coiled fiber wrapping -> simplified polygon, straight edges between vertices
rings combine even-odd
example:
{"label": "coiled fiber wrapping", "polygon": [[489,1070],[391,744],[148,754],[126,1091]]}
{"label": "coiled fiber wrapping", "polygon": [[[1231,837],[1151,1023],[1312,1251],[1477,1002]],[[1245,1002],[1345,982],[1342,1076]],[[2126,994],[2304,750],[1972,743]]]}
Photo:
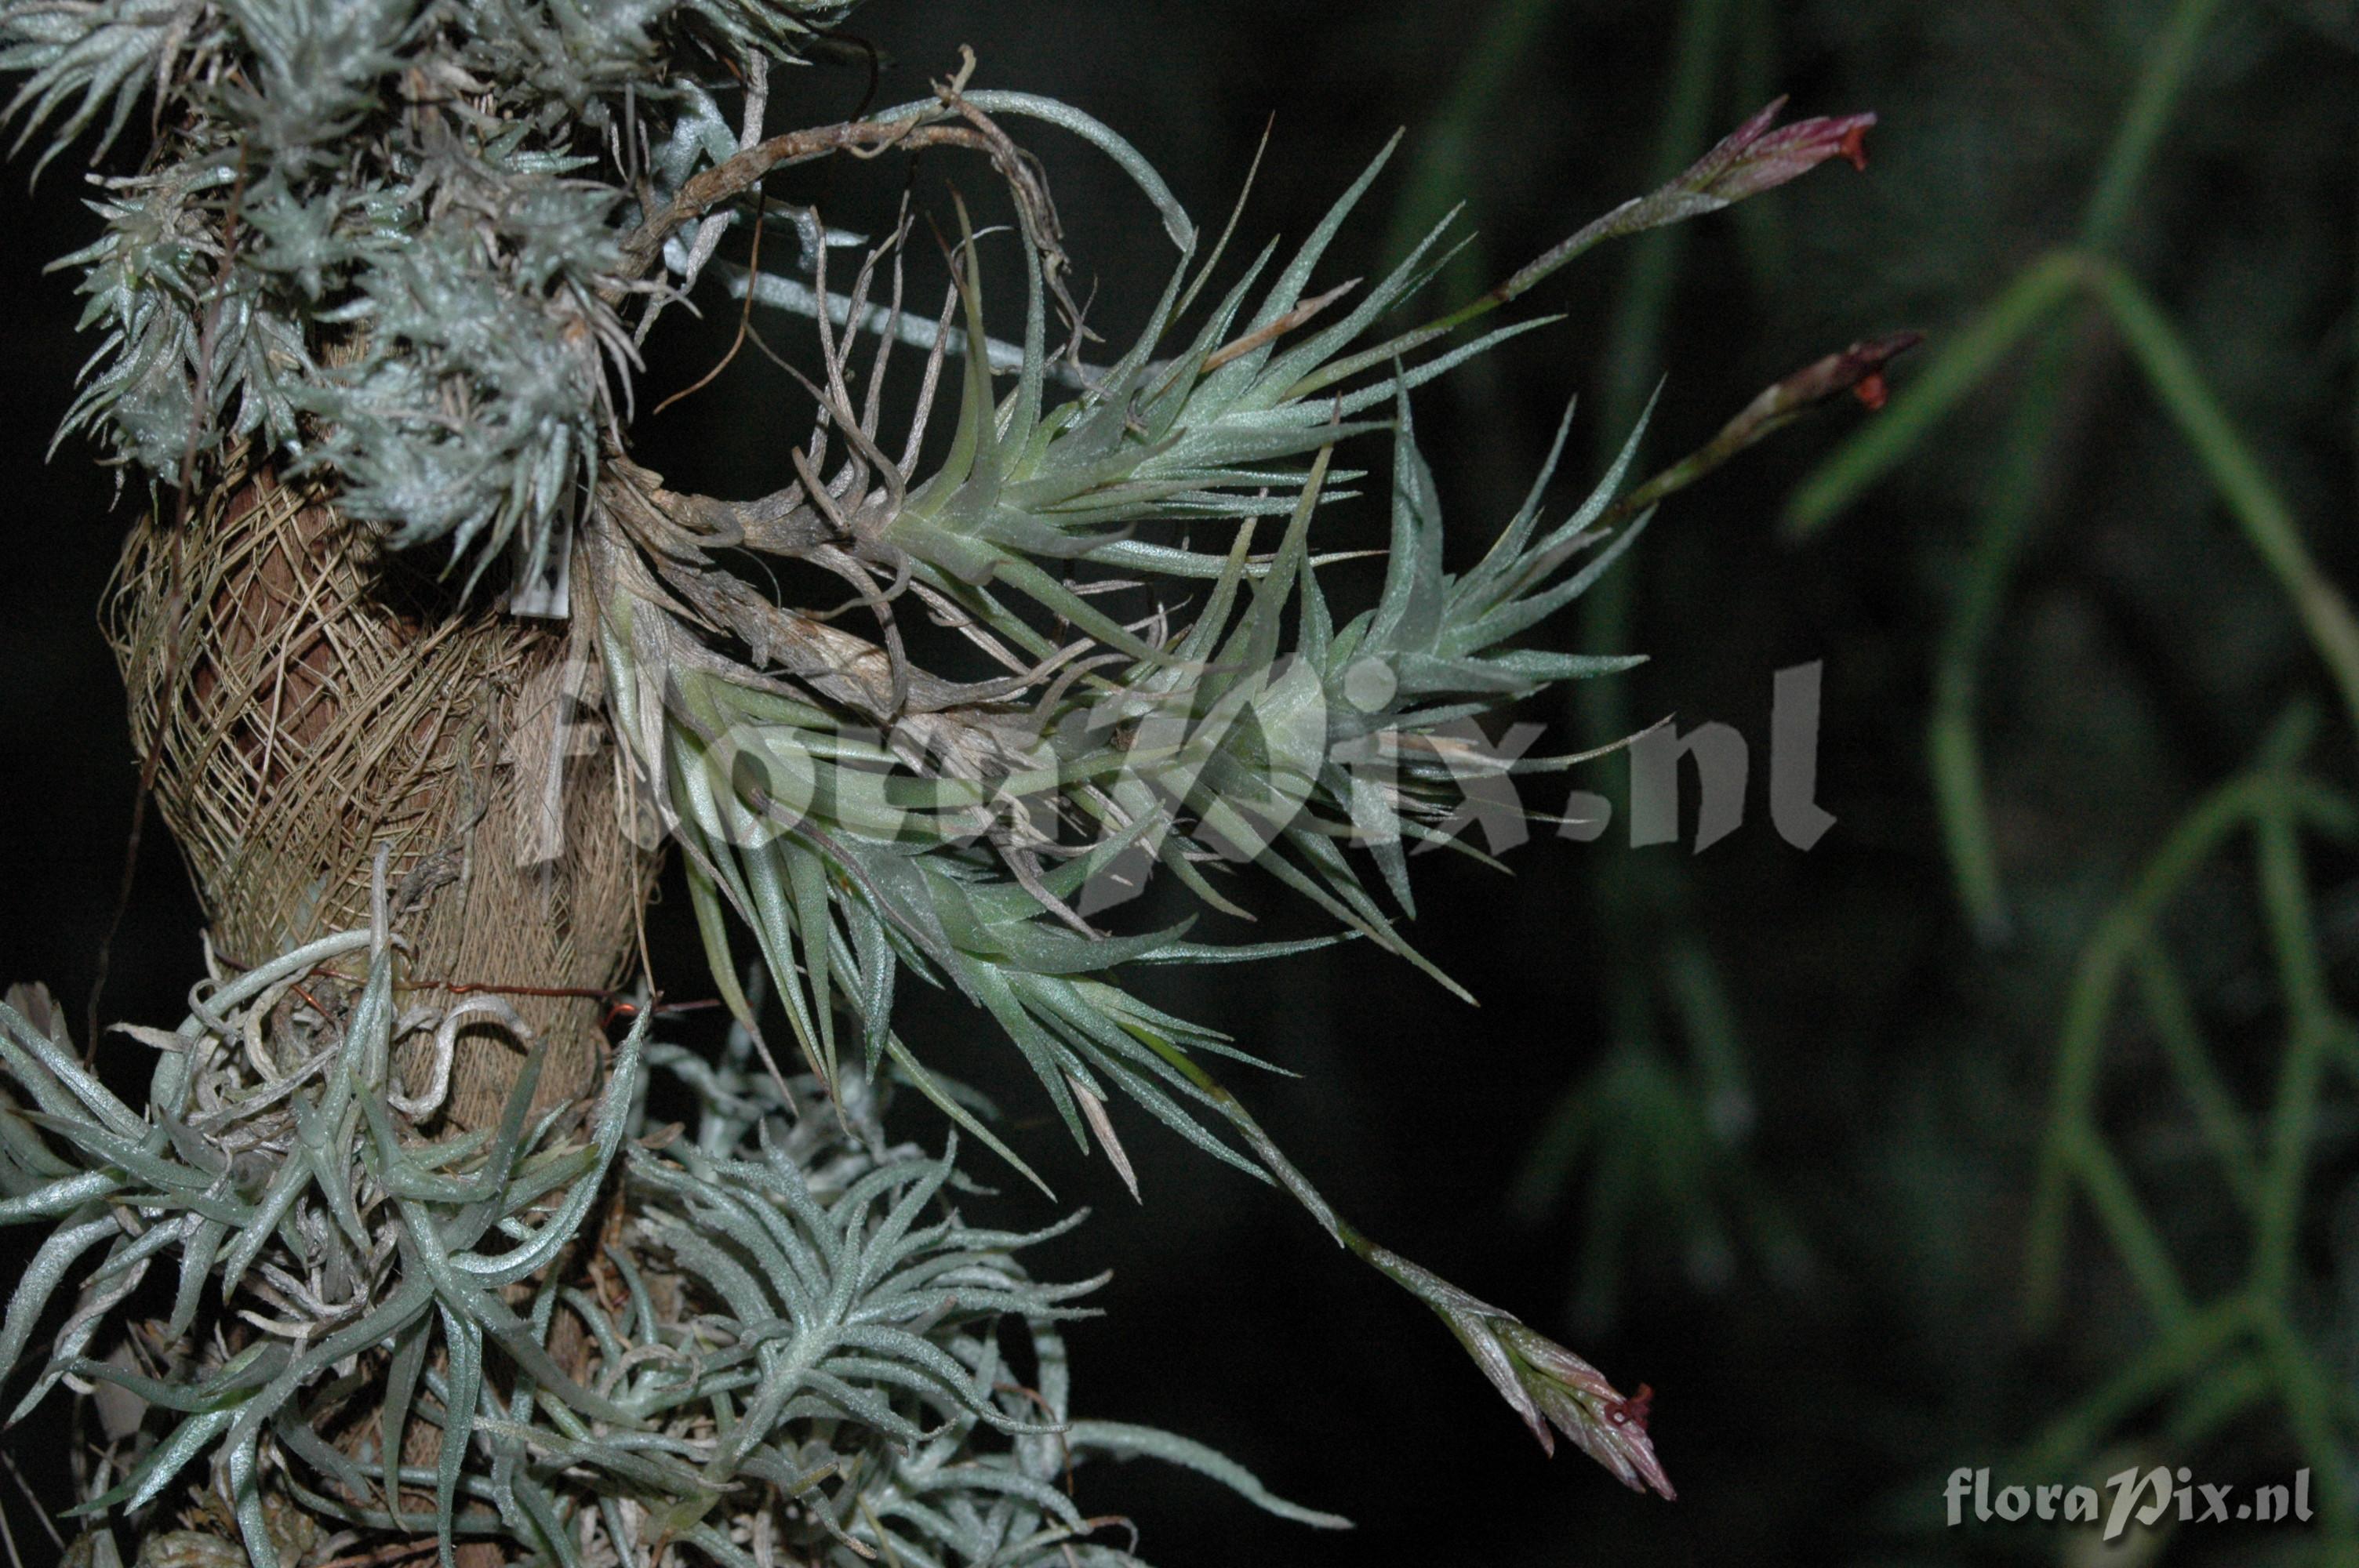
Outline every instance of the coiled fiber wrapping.
{"label": "coiled fiber wrapping", "polygon": [[[656,861],[631,834],[627,792],[602,713],[599,667],[560,626],[522,620],[375,548],[372,535],[337,513],[331,491],[258,469],[230,473],[185,526],[151,516],[134,530],[107,601],[106,627],[128,690],[134,744],[144,760],[156,752],[155,803],[179,842],[210,919],[217,954],[249,965],[321,934],[367,924],[374,857],[385,847],[397,927],[409,941],[397,1007],[447,1007],[467,994],[496,990],[549,1042],[538,1103],[550,1106],[588,1091],[598,1075],[603,1004],[593,997],[531,993],[604,990],[623,976]],[[524,1059],[516,1041],[485,1022],[460,1036],[446,1115],[462,1128],[492,1123]],[[427,1087],[429,1035],[415,1035],[404,1066],[412,1097]]]}

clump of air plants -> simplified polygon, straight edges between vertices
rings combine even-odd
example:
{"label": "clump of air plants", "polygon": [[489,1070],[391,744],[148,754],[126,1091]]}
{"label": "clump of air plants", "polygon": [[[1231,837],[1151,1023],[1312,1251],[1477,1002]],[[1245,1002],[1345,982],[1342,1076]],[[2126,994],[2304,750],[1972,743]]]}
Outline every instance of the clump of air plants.
{"label": "clump of air plants", "polygon": [[[178,1032],[129,1031],[158,1056],[146,1109],[135,1113],[89,1076],[40,994],[19,989],[0,1011],[0,1054],[24,1103],[0,1108],[13,1220],[64,1216],[10,1300],[0,1351],[11,1364],[71,1266],[103,1247],[18,1415],[62,1381],[96,1391],[89,1516],[147,1519],[139,1562],[214,1562],[235,1538],[255,1563],[325,1562],[391,1536],[476,1541],[584,1565],[632,1563],[669,1542],[731,1564],[885,1548],[918,1561],[1052,1563],[1110,1522],[1083,1517],[1063,1485],[1079,1459],[1147,1454],[1209,1472],[1274,1512],[1317,1525],[1343,1522],[1278,1501],[1228,1460],[1167,1433],[1070,1418],[1059,1326],[1091,1286],[1032,1281],[1016,1254],[1071,1222],[1026,1236],[968,1225],[956,1209],[955,1141],[939,1157],[887,1141],[867,1080],[846,1077],[821,1115],[789,1113],[824,1093],[814,1080],[775,1085],[739,1031],[716,1062],[645,1040],[645,1018],[619,1047],[594,1103],[531,1113],[548,1048],[496,1000],[486,1011],[528,1054],[496,1126],[460,1138],[423,1141],[464,1011],[396,1010],[394,932],[385,925],[325,940],[218,982]],[[673,1076],[695,1105],[695,1126],[648,1127],[649,1073]],[[177,1266],[168,1319],[132,1318],[124,1306],[159,1260]],[[396,1044],[415,1033],[441,1064],[415,1096],[390,1067]],[[346,968],[364,976],[349,1009],[316,1008],[314,986]],[[1018,1384],[1002,1356],[1003,1322],[1026,1339],[1037,1386]],[[186,1470],[207,1460],[226,1484],[189,1488]]]}
{"label": "clump of air plants", "polygon": [[[973,85],[973,59],[917,103],[774,135],[800,54],[841,8],[757,0],[568,4],[16,2],[0,6],[0,63],[27,74],[15,112],[57,152],[94,125],[102,147],[144,114],[153,147],[139,175],[99,180],[104,237],[75,256],[101,345],[69,416],[147,497],[112,611],[147,775],[207,902],[213,968],[177,1032],[130,1031],[158,1059],[144,1108],[103,1088],[44,1006],[0,1011],[0,1219],[55,1223],[0,1327],[0,1368],[24,1360],[51,1299],[70,1303],[18,1413],[62,1382],[90,1398],[85,1551],[295,1568],[433,1541],[445,1563],[1126,1563],[1076,1498],[1075,1461],[1146,1453],[1206,1470],[1278,1514],[1327,1525],[1184,1439],[1071,1417],[1056,1329],[1082,1289],[1031,1281],[1019,1236],[967,1225],[962,1165],[889,1141],[887,1087],[920,1094],[998,1161],[1031,1171],[894,1027],[900,978],[953,989],[992,1015],[1075,1138],[1132,1179],[1112,1108],[1125,1098],[1215,1156],[1286,1188],[1333,1238],[1435,1310],[1546,1447],[1560,1432],[1631,1486],[1672,1494],[1636,1399],[1517,1320],[1379,1247],[1335,1214],[1207,1065],[1256,1057],[1125,989],[1125,966],[1243,961],[1299,948],[1117,929],[1122,907],[1156,871],[1229,914],[1246,864],[1450,985],[1407,941],[1409,847],[1448,843],[1480,781],[1575,762],[1490,755],[1474,721],[1541,689],[1636,662],[1517,646],[1636,539],[1651,504],[1814,402],[1876,381],[1900,339],[1859,345],[1774,388],[1707,449],[1624,495],[1639,434],[1582,503],[1544,516],[1555,455],[1476,567],[1451,574],[1408,395],[1536,319],[1453,337],[1599,242],[1714,211],[1859,148],[1869,117],[1746,124],[1670,186],[1608,213],[1471,304],[1388,338],[1373,330],[1447,258],[1442,228],[1349,303],[1313,277],[1382,155],[1282,261],[1272,247],[1233,275],[1135,148],[1069,105]],[[706,279],[816,325],[815,424],[785,492],[741,502],[672,491],[629,451],[636,344]],[[972,153],[1015,215],[1010,240],[944,223],[951,283],[938,311],[910,302],[907,223],[864,241],[794,212],[803,276],[714,262],[731,229],[766,222],[766,177],[799,162]],[[1136,181],[1178,252],[1168,287],[1125,351],[1094,363],[1049,191],[1010,126],[1028,119],[1083,136]],[[733,1033],[717,1063],[650,1038],[650,1006],[611,1051],[604,1034],[660,842],[675,845]],[[1344,444],[1389,434],[1390,563],[1375,604],[1340,615],[1310,541]],[[954,628],[998,675],[973,680],[919,662],[908,629]],[[986,336],[984,260],[1021,280],[1022,341]],[[838,603],[788,602],[758,574],[766,557],[839,578]],[[661,1068],[698,1103],[694,1130],[652,1124],[643,1091]],[[178,1279],[163,1316],[136,1289],[168,1257]],[[791,1073],[762,1028],[766,990],[800,1060]],[[1027,1337],[1038,1386],[1015,1386],[999,1346]]]}

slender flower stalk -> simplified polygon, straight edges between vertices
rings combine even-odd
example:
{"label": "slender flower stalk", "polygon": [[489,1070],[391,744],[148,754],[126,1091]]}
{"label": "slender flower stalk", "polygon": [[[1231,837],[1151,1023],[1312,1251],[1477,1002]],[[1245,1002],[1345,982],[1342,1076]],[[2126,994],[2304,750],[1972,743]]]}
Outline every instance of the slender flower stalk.
{"label": "slender flower stalk", "polygon": [[[1780,96],[1750,119],[1676,178],[1649,194],[1631,200],[1590,222],[1473,300],[1386,345],[1403,353],[1447,334],[1515,299],[1600,243],[1708,214],[1793,180],[1828,159],[1841,156],[1863,172],[1866,167],[1864,135],[1877,121],[1875,113],[1805,119],[1781,128],[1772,128],[1788,100]],[[1344,359],[1305,384],[1304,390],[1314,390],[1382,362],[1361,355]]]}
{"label": "slender flower stalk", "polygon": [[1601,516],[1599,525],[1608,527],[1644,512],[1713,471],[1747,449],[1809,413],[1847,393],[1871,412],[1882,409],[1887,395],[1884,371],[1890,362],[1922,342],[1922,333],[1908,331],[1861,341],[1817,361],[1765,389],[1701,448],[1629,491]]}

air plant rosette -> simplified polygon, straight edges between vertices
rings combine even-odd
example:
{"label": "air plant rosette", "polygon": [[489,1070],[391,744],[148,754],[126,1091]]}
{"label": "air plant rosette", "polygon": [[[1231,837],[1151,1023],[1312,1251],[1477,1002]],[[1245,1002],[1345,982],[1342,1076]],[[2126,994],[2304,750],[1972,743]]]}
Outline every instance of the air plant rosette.
{"label": "air plant rosette", "polygon": [[[1084,1289],[1030,1280],[1023,1235],[968,1224],[973,1167],[889,1141],[884,1102],[915,1092],[1004,1169],[1030,1167],[894,1029],[899,979],[953,989],[993,1016],[1076,1139],[1135,1184],[1113,1111],[1125,1098],[1214,1156],[1287,1189],[1343,1244],[1435,1308],[1545,1446],[1560,1430],[1629,1485],[1671,1495],[1636,1400],[1521,1323],[1376,1246],[1334,1213],[1206,1064],[1266,1064],[1124,989],[1126,966],[1241,962],[1319,945],[1213,943],[1118,922],[1151,874],[1233,915],[1243,864],[1449,984],[1405,939],[1410,848],[1451,846],[1474,784],[1572,763],[1490,752],[1480,721],[1534,692],[1636,662],[1516,645],[1630,547],[1653,504],[1811,404],[1876,380],[1901,339],[1861,344],[1771,389],[1711,447],[1625,493],[1640,438],[1562,518],[1544,516],[1556,453],[1477,565],[1455,574],[1409,409],[1414,388],[1546,318],[1456,335],[1599,242],[1711,211],[1847,155],[1873,117],[1748,123],[1668,188],[1614,210],[1469,305],[1389,337],[1376,326],[1447,261],[1446,222],[1372,286],[1313,288],[1323,254],[1386,160],[1382,153],[1286,258],[1271,246],[1233,275],[1135,148],[1070,105],[972,85],[973,59],[922,101],[772,135],[791,67],[834,7],[706,0],[588,14],[560,5],[16,4],[0,19],[26,133],[111,140],[144,104],[158,135],[141,175],[101,181],[105,237],[76,256],[102,345],[69,420],[159,499],[135,541],[116,617],[139,742],[215,923],[212,968],[177,1031],[128,1030],[157,1059],[144,1108],[109,1094],[30,992],[0,1018],[0,1218],[52,1224],[0,1327],[0,1362],[32,1373],[19,1415],[61,1382],[89,1399],[81,1553],[314,1568],[431,1545],[445,1563],[1125,1563],[1130,1546],[1076,1500],[1081,1459],[1147,1454],[1202,1470],[1281,1516],[1330,1526],[1186,1439],[1071,1416],[1057,1328]],[[669,304],[716,281],[739,303],[810,320],[816,422],[788,490],[744,503],[674,491],[628,455],[636,349]],[[1093,363],[1050,193],[1009,126],[1032,121],[1083,137],[1133,178],[1179,253],[1168,287],[1124,354]],[[769,205],[763,180],[799,163],[930,149],[975,155],[1015,219],[999,237],[950,213],[940,310],[911,303],[909,221],[870,241]],[[595,1022],[624,977],[657,842],[674,846],[733,1031],[719,1061],[658,1042],[647,997],[612,1054]],[[1389,559],[1376,602],[1346,618],[1329,606],[1312,527],[1376,437],[1388,436]],[[768,558],[837,577],[840,603],[786,603],[752,574]],[[721,258],[733,228],[798,236],[800,276]],[[985,332],[985,257],[1019,279],[1022,341]],[[695,1104],[689,1126],[655,1125],[646,1107],[658,1071]],[[177,1281],[162,1314],[136,1288],[167,1258]],[[1029,1383],[1000,1358],[1011,1333],[1030,1345]],[[973,667],[929,666],[945,632]]]}
{"label": "air plant rosette", "polygon": [[[723,1563],[832,1560],[1064,1562],[1061,1547],[1103,1531],[1064,1490],[1076,1461],[1150,1454],[1210,1473],[1275,1512],[1317,1525],[1341,1522],[1270,1498],[1242,1468],[1169,1433],[1070,1418],[1059,1326],[1091,1286],[1032,1281],[1016,1254],[1072,1221],[1026,1236],[969,1225],[956,1209],[955,1141],[938,1157],[887,1141],[864,1079],[785,1086],[817,1114],[795,1115],[739,1032],[716,1061],[647,1041],[644,1020],[621,1044],[594,1104],[531,1114],[546,1047],[533,1047],[496,1127],[453,1139],[420,1140],[391,1059],[394,1043],[431,1022],[396,1011],[394,932],[385,925],[326,939],[229,980],[178,1032],[134,1031],[158,1056],[147,1109],[135,1114],[88,1075],[35,994],[19,991],[0,1016],[0,1055],[27,1100],[0,1119],[12,1165],[40,1183],[5,1206],[9,1220],[65,1216],[16,1291],[0,1349],[19,1357],[43,1302],[83,1253],[103,1248],[19,1413],[61,1380],[93,1393],[94,1487],[78,1515],[148,1520],[139,1563],[325,1563],[405,1541],[484,1543],[587,1565],[639,1562],[674,1549]],[[367,974],[355,1007],[332,1021],[300,1001],[320,968],[346,963]],[[158,1260],[177,1263],[170,1319],[116,1319]],[[695,1106],[693,1125],[649,1128],[644,1108],[651,1072],[669,1076]],[[1028,1383],[1002,1360],[1003,1319],[1029,1348]],[[110,1534],[93,1533],[79,1548],[92,1563],[127,1560]],[[410,1428],[440,1435],[429,1464],[410,1460]],[[227,1321],[207,1309],[213,1289],[238,1308]]]}

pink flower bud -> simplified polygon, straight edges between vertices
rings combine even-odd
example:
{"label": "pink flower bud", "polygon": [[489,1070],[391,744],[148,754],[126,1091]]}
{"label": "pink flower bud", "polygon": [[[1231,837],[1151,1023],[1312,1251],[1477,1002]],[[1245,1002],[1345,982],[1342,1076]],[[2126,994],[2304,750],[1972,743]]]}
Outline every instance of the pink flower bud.
{"label": "pink flower bud", "polygon": [[1543,1446],[1552,1451],[1551,1425],[1633,1490],[1652,1490],[1668,1499],[1677,1495],[1656,1454],[1647,1428],[1654,1390],[1643,1383],[1637,1395],[1625,1400],[1595,1368],[1577,1356],[1512,1318],[1492,1318],[1487,1325],[1506,1354],[1515,1379],[1531,1401],[1525,1417]]}
{"label": "pink flower bud", "polygon": [[1806,119],[1774,130],[1771,126],[1788,100],[1781,96],[1733,132],[1688,170],[1676,184],[1679,189],[1727,204],[1786,183],[1832,157],[1842,157],[1862,170],[1866,167],[1864,135],[1877,121],[1875,113]]}

